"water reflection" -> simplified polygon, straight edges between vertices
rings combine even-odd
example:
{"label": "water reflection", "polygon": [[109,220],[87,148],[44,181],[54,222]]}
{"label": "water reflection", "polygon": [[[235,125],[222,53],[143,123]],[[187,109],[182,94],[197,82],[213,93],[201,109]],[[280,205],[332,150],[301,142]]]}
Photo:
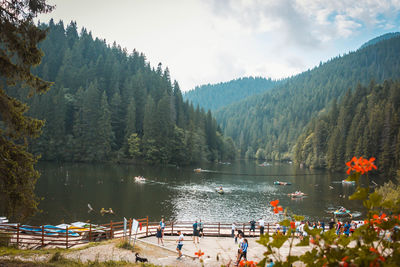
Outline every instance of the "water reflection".
{"label": "water reflection", "polygon": [[[148,215],[150,220],[159,220],[162,215],[168,220],[187,220],[192,221],[200,218],[204,221],[248,221],[262,217],[271,222],[278,219],[268,204],[271,200],[279,199],[281,205],[300,215],[305,215],[309,220],[328,219],[332,217],[331,212],[342,205],[357,215],[362,215],[362,203],[346,199],[355,191],[355,186],[344,186],[340,183],[345,174],[332,174],[322,171],[300,169],[288,164],[276,164],[260,167],[255,161],[237,161],[229,165],[213,164],[177,168],[170,166],[157,166],[105,164],[73,164],[39,163],[39,170],[43,173],[37,184],[37,194],[45,199],[39,204],[43,212],[31,219],[31,223],[56,223],[76,221],[109,222],[110,220],[119,221],[124,217],[142,218]],[[287,194],[300,190],[308,195],[303,198],[290,199]],[[100,215],[101,208],[112,208],[115,215]],[[133,177],[141,175],[147,178],[146,183],[136,183]],[[203,173],[196,173],[192,170],[198,167],[214,171]],[[272,184],[277,180],[292,183],[292,185],[284,186]],[[214,190],[219,186],[223,187],[225,194],[221,195]],[[93,212],[88,213],[88,203],[93,207]]]}

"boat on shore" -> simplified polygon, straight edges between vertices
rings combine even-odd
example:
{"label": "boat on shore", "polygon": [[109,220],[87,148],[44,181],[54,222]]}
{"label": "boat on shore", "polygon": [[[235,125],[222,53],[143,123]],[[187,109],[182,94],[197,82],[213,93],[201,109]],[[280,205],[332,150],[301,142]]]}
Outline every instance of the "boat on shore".
{"label": "boat on shore", "polygon": [[294,198],[300,198],[305,196],[308,195],[300,191],[297,191],[293,193],[289,193],[288,196]]}
{"label": "boat on shore", "polygon": [[274,181],[274,185],[292,185],[290,184],[292,183],[288,182]]}
{"label": "boat on shore", "polygon": [[135,177],[134,178],[135,182],[142,183],[146,182],[146,179],[142,176],[137,176]]}

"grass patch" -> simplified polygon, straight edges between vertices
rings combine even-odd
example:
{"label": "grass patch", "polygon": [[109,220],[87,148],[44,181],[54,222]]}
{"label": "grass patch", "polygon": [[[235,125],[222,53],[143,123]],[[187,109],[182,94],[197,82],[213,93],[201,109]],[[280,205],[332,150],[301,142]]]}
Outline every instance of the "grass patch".
{"label": "grass patch", "polygon": [[68,253],[85,249],[91,247],[93,247],[109,243],[109,241],[104,241],[106,242],[91,242],[84,246],[76,248],[72,248],[66,249],[62,248],[42,249],[31,250],[29,249],[18,249],[14,247],[12,247],[0,246],[0,257],[3,256],[24,256],[41,255],[45,255],[54,254],[58,252],[61,253]]}
{"label": "grass patch", "polygon": [[66,267],[117,267],[121,266],[136,267],[157,267],[156,265],[150,264],[141,264],[131,263],[123,261],[114,261],[98,262],[98,261],[83,263],[79,261],[73,260],[69,260],[61,257],[58,261],[52,262],[36,262],[30,261],[8,260],[0,260],[0,266],[15,267],[59,267],[57,266]]}

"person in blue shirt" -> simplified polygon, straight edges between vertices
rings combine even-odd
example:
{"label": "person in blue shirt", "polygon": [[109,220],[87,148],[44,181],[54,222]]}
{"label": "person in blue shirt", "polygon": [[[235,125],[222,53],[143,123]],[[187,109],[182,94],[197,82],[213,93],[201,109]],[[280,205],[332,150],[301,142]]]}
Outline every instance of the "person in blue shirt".
{"label": "person in blue shirt", "polygon": [[265,266],[268,267],[273,267],[274,265],[274,263],[272,259],[269,259],[268,262],[269,263]]}
{"label": "person in blue shirt", "polygon": [[351,229],[350,222],[349,224],[348,220],[344,226],[344,234],[347,236],[349,236],[350,232],[350,227]]}
{"label": "person in blue shirt", "polygon": [[196,238],[197,240],[198,245],[199,243],[199,228],[198,223],[196,220],[195,223],[193,225],[193,243],[196,243]]}
{"label": "person in blue shirt", "polygon": [[164,236],[164,232],[165,226],[164,218],[162,218],[159,224],[161,229],[162,234],[162,238]]}
{"label": "person in blue shirt", "polygon": [[242,257],[243,257],[246,262],[247,260],[247,256],[248,244],[248,240],[246,239],[245,238],[241,244],[240,249],[238,251],[237,263],[238,265],[240,261]]}

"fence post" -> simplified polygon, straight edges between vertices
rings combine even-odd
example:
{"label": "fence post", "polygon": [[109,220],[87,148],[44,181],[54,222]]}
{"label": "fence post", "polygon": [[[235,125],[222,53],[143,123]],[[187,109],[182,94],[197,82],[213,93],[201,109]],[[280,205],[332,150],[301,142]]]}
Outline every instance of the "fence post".
{"label": "fence post", "polygon": [[17,250],[19,247],[19,236],[20,228],[19,230],[20,226],[20,225],[18,222],[17,227]]}
{"label": "fence post", "polygon": [[171,236],[173,236],[173,229],[174,223],[172,220],[171,225]]}
{"label": "fence post", "polygon": [[148,215],[146,218],[146,238],[148,235],[148,226],[149,228]]}
{"label": "fence post", "polygon": [[218,236],[220,236],[220,222],[218,222]]}
{"label": "fence post", "polygon": [[90,222],[89,235],[89,240],[91,243],[92,239],[92,225]]}
{"label": "fence post", "polygon": [[68,230],[68,226],[66,226],[66,249],[68,249],[68,235],[69,231]]}
{"label": "fence post", "polygon": [[129,221],[129,237],[131,237],[131,233],[132,229],[131,230],[132,226],[132,218],[130,218]]}
{"label": "fence post", "polygon": [[44,227],[42,224],[42,238],[41,239],[42,247],[44,247]]}
{"label": "fence post", "polygon": [[110,239],[114,238],[113,237],[113,223],[114,222],[110,221]]}

